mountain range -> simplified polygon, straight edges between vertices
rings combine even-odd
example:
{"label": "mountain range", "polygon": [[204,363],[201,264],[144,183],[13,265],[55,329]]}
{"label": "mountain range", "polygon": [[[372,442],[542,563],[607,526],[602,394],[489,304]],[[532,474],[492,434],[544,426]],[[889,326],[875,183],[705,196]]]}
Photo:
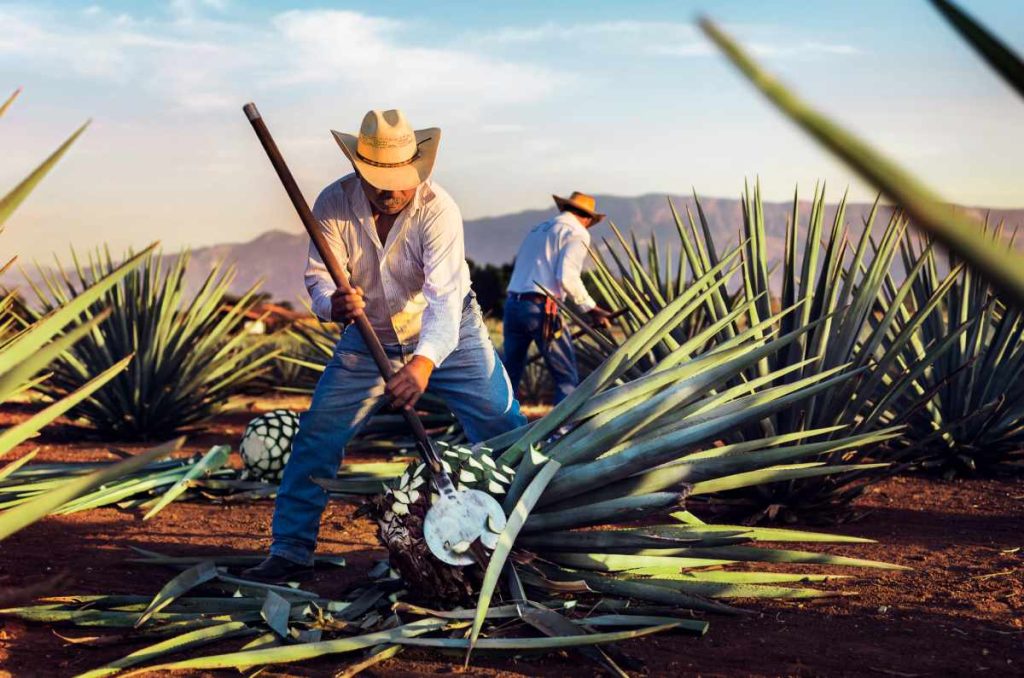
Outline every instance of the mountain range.
{"label": "mountain range", "polygon": [[[261,289],[276,300],[287,301],[301,309],[306,299],[302,276],[308,244],[305,232],[267,231],[249,242],[221,244],[193,249],[189,275],[190,286],[195,287],[218,260],[235,264],[237,273],[231,291],[238,293],[262,279]],[[683,217],[687,208],[697,215],[693,196],[668,196],[651,194],[635,197],[596,195],[598,207],[624,233],[631,229],[640,240],[655,234],[661,247],[670,246],[674,255],[678,250],[678,239],[669,203],[669,198]],[[464,221],[467,257],[477,263],[503,264],[512,260],[522,239],[531,227],[555,214],[553,203],[550,209],[537,209]],[[739,199],[701,198],[700,203],[720,252],[736,242],[742,219],[742,204]],[[786,224],[792,212],[792,202],[765,202],[763,206],[769,253],[776,261],[783,252]],[[987,214],[990,222],[1005,221],[1011,228],[1024,223],[1024,209],[961,208],[982,218]],[[868,203],[847,204],[846,221],[854,232],[859,232],[871,209]],[[603,239],[615,239],[612,231],[605,221],[591,231],[596,246]],[[21,275],[9,273],[2,282],[11,287],[21,287]],[[875,225],[885,224],[891,214],[891,208],[881,206]],[[811,203],[800,202],[800,223],[806,225]],[[826,225],[831,225],[837,205],[830,205],[825,213]]]}

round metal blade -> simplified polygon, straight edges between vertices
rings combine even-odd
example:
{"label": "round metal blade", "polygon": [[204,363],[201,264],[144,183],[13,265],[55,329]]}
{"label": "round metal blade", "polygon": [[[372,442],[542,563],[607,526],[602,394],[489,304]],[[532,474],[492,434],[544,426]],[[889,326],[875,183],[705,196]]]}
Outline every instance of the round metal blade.
{"label": "round metal blade", "polygon": [[448,497],[442,493],[428,511],[424,519],[424,537],[431,552],[442,561],[455,566],[465,566],[475,562],[467,547],[479,538],[486,549],[493,550],[497,543],[500,531],[505,527],[506,517],[501,506],[493,496],[478,490],[461,490]]}

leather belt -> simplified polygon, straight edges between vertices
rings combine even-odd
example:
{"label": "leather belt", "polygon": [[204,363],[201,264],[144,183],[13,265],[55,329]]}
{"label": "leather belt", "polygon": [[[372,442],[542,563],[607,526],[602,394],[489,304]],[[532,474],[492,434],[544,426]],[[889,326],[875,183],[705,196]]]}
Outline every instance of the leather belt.
{"label": "leather belt", "polygon": [[523,293],[515,292],[508,292],[508,299],[515,301],[526,301],[539,304],[544,304],[547,298],[545,294],[534,292],[527,292]]}

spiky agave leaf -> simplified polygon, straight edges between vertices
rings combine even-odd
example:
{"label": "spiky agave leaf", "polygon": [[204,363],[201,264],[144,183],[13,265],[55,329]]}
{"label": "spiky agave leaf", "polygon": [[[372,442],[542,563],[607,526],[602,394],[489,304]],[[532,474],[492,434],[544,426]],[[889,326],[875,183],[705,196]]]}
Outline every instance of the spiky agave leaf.
{"label": "spiky agave leaf", "polygon": [[[15,187],[0,199],[0,230],[4,223],[52,169],[89,125],[91,121],[87,121],[73,133],[48,157]],[[0,118],[6,112],[20,92],[19,88],[0,107]]]}

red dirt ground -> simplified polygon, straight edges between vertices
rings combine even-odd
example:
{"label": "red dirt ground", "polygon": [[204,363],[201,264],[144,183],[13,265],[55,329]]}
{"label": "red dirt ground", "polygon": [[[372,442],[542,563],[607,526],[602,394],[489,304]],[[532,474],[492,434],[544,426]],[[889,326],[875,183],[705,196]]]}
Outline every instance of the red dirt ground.
{"label": "red dirt ground", "polygon": [[[752,601],[746,607],[760,612],[747,618],[710,618],[712,628],[704,638],[665,635],[624,643],[620,648],[644,664],[646,675],[765,676],[872,675],[905,677],[974,674],[1023,675],[1024,659],[1024,478],[944,481],[902,476],[877,486],[859,501],[870,513],[862,521],[833,530],[876,539],[878,544],[822,545],[832,552],[899,563],[915,569],[904,573],[848,569],[859,578],[841,587],[858,595],[797,604]],[[71,581],[60,588],[62,594],[119,593],[154,594],[173,573],[126,563],[129,544],[177,555],[261,552],[266,547],[273,504],[219,505],[175,502],[150,523],[119,510],[105,509],[45,520],[0,543],[0,586],[25,586],[58,572],[67,572]],[[0,619],[0,674],[18,676],[71,676],[129,653],[135,646],[92,648],[69,645],[46,627]],[[305,587],[328,596],[338,592],[382,556],[369,520],[351,520],[352,507],[332,504],[323,517],[322,551],[346,555],[348,568],[319,575]],[[590,675],[596,671],[572,654],[496,658],[477,654],[469,675],[538,676]],[[83,430],[68,425],[52,427],[30,446],[42,445],[41,461],[109,458],[97,442],[81,441]],[[412,676],[456,673],[460,660],[411,649],[365,673],[374,676]],[[250,414],[244,412],[223,417],[216,428],[190,441],[189,451],[204,450],[216,442],[236,442]],[[343,656],[269,670],[260,675],[330,676],[353,660]],[[24,415],[0,412],[0,427]],[[84,635],[80,630],[62,629],[68,635]]]}

